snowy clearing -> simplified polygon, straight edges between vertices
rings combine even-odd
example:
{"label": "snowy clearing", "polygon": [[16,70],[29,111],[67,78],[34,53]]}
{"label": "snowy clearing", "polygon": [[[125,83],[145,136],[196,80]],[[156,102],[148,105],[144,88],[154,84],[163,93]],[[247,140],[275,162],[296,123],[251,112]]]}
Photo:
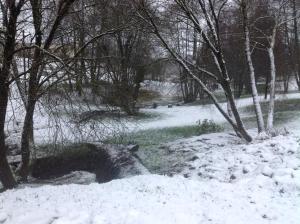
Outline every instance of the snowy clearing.
{"label": "snowy clearing", "polygon": [[[173,127],[187,125],[196,125],[197,121],[206,119],[211,120],[217,123],[222,123],[226,121],[217,109],[212,103],[207,105],[183,106],[175,106],[172,108],[168,108],[165,106],[159,107],[155,110],[151,109],[143,109],[142,112],[156,112],[162,114],[162,119],[150,121],[146,121],[140,124],[138,124],[138,128],[143,129],[156,128]],[[300,99],[300,93],[293,93],[291,94],[276,95],[276,100]],[[248,106],[253,104],[253,100],[250,96],[249,98],[237,99],[236,102],[238,108]],[[222,106],[226,111],[227,103],[221,103]],[[266,102],[262,96],[260,96],[260,102]]]}
{"label": "snowy clearing", "polygon": [[[42,106],[36,111],[34,119],[35,121],[34,126],[35,144],[47,144],[55,139],[55,143],[64,142],[82,142],[87,141],[91,142],[100,141],[109,136],[115,135],[118,132],[126,132],[158,128],[173,127],[191,125],[196,125],[199,120],[209,119],[219,124],[226,122],[212,103],[207,105],[196,105],[192,106],[188,105],[178,106],[173,106],[173,108],[169,108],[166,106],[160,106],[155,109],[141,109],[141,112],[146,113],[155,113],[159,115],[159,118],[141,120],[119,119],[117,123],[115,119],[106,119],[94,122],[93,121],[78,125],[68,115],[53,116],[49,116],[48,112]],[[21,137],[22,123],[23,123],[22,119],[24,112],[23,106],[16,100],[11,100],[9,105],[7,122],[6,123],[8,138],[9,141],[15,142],[19,142]],[[276,100],[300,99],[300,93],[290,93],[292,94],[277,95]],[[252,98],[236,99],[236,103],[239,108],[252,105]],[[300,127],[297,122],[294,122],[286,125],[297,131]],[[86,111],[100,109],[98,108],[91,107],[89,108],[82,108],[78,111],[78,115],[84,109]],[[224,110],[227,106],[226,102],[221,104]],[[58,107],[66,107],[68,106],[58,104]],[[265,101],[261,95],[261,102]],[[76,105],[71,106],[76,108]]]}

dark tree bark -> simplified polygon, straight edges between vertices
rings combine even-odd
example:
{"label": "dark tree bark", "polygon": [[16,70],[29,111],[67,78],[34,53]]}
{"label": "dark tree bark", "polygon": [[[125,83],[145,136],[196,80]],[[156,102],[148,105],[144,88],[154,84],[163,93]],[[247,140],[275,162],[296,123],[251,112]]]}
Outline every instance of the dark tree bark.
{"label": "dark tree bark", "polygon": [[42,18],[41,12],[42,2],[38,1],[31,0],[30,2],[32,7],[33,20],[34,24],[35,34],[35,45],[38,46],[34,50],[33,60],[29,78],[29,84],[27,101],[26,106],[26,114],[24,119],[24,123],[22,132],[21,143],[21,148],[22,162],[18,170],[18,175],[23,179],[21,180],[26,180],[29,173],[30,157],[30,149],[33,144],[33,140],[31,137],[31,133],[33,133],[33,116],[36,102],[38,87],[38,80],[39,66],[42,61],[42,53],[40,49],[42,42],[42,30],[41,32]]}
{"label": "dark tree bark", "polygon": [[6,111],[8,99],[8,86],[4,84],[2,80],[0,78],[0,179],[4,188],[4,189],[8,189],[12,188],[17,185],[13,175],[13,174],[8,163],[6,155],[5,136],[4,127],[5,123]]}
{"label": "dark tree bark", "polygon": [[3,20],[3,24],[6,29],[5,36],[5,40],[3,50],[2,66],[0,69],[0,180],[5,190],[15,187],[17,183],[16,182],[7,160],[6,154],[5,137],[5,133],[4,129],[6,116],[9,88],[9,84],[10,72],[12,64],[15,49],[17,20],[20,13],[21,9],[24,4],[24,0],[20,0],[17,5],[15,1],[11,1],[6,5],[7,9],[5,9],[1,1],[1,5]]}

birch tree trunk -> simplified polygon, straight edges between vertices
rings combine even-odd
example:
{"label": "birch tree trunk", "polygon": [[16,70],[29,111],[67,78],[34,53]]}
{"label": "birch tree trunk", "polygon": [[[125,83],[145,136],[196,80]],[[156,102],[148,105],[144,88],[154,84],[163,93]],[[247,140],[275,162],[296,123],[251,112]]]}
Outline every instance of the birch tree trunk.
{"label": "birch tree trunk", "polygon": [[293,0],[292,5],[293,3],[293,29],[294,33],[295,49],[295,55],[296,65],[295,74],[298,87],[299,91],[300,89],[300,52],[299,41],[298,24],[297,11],[296,0]]}
{"label": "birch tree trunk", "polygon": [[258,133],[260,133],[265,131],[264,121],[260,103],[256,84],[255,71],[253,64],[252,57],[251,59],[250,39],[249,28],[247,10],[247,4],[245,0],[242,0],[241,7],[242,7],[243,21],[243,27],[245,39],[245,52],[249,71],[250,81],[252,92],[253,104],[254,104],[257,123]]}
{"label": "birch tree trunk", "polygon": [[269,106],[267,122],[267,130],[268,132],[272,132],[273,130],[274,114],[275,100],[275,92],[276,72],[276,68],[275,63],[274,50],[276,35],[276,28],[277,30],[276,24],[273,29],[271,38],[270,43],[270,45],[267,50],[268,50],[268,54],[270,62],[270,93]]}

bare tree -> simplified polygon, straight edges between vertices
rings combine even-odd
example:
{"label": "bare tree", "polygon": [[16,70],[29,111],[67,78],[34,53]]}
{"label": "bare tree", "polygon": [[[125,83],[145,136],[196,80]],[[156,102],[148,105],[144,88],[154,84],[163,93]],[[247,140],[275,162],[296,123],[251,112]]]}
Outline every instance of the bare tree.
{"label": "bare tree", "polygon": [[299,42],[300,42],[298,30],[298,22],[299,18],[298,14],[299,8],[299,1],[298,4],[298,8],[296,0],[290,0],[292,1],[293,23],[293,28],[294,44],[295,54],[294,52],[295,64],[295,75],[299,91],[300,89],[300,51]]}
{"label": "bare tree", "polygon": [[45,41],[46,42],[42,43],[43,39],[42,24],[42,14],[43,0],[30,0],[31,7],[33,19],[33,24],[35,32],[35,47],[33,55],[33,59],[31,67],[29,74],[29,79],[28,94],[26,106],[26,114],[24,120],[21,143],[22,162],[18,170],[18,174],[24,179],[26,180],[29,173],[30,157],[30,150],[32,147],[32,142],[30,137],[30,133],[32,132],[31,128],[33,128],[33,117],[36,103],[39,97],[39,89],[41,86],[40,82],[44,67],[43,62],[45,54],[50,48],[53,41],[55,37],[55,34],[61,23],[63,19],[66,15],[70,7],[75,0],[66,0],[68,1],[61,0],[58,2],[57,11],[54,21],[50,30],[48,36],[45,37]]}
{"label": "bare tree", "polygon": [[[222,108],[213,94],[204,83],[193,71],[190,67],[193,67],[193,63],[186,60],[179,54],[173,50],[162,35],[157,24],[155,15],[149,11],[150,6],[144,1],[139,1],[138,5],[140,12],[140,16],[149,23],[157,37],[159,38],[163,45],[180,65],[186,70],[190,77],[196,80],[213,101],[218,109],[225,118],[232,126],[238,135],[248,141],[252,140],[251,136],[247,132],[242,121],[235,102],[232,90],[231,91],[230,81],[222,49],[222,43],[219,31],[217,11],[221,11],[226,3],[221,5],[217,10],[217,8],[212,1],[208,1],[208,7],[205,1],[196,1],[174,0],[174,1],[185,17],[189,19],[203,40],[208,46],[215,60],[215,63],[219,74],[216,75],[198,66],[196,68],[212,78],[222,86],[228,100],[234,118],[232,119]],[[210,34],[207,33],[202,27],[195,10],[196,5],[200,8],[208,27]]]}
{"label": "bare tree", "polygon": [[250,40],[249,26],[248,17],[248,10],[249,4],[246,3],[249,2],[245,0],[241,0],[240,5],[243,16],[243,25],[245,40],[245,51],[250,78],[251,87],[252,91],[253,104],[254,104],[257,122],[258,132],[264,132],[265,128],[263,116],[260,104],[259,99],[256,83],[255,72],[253,63],[251,55]]}
{"label": "bare tree", "polygon": [[[268,88],[270,96],[266,129],[268,133],[272,134],[274,131],[274,122],[275,100],[276,80],[279,75],[280,63],[276,62],[275,57],[277,56],[275,50],[277,42],[280,40],[281,36],[279,35],[281,30],[287,22],[292,19],[286,16],[287,11],[286,9],[290,1],[282,0],[279,1],[259,1],[262,5],[262,7],[266,10],[265,14],[260,16],[256,18],[253,24],[254,29],[260,34],[259,39],[255,44],[258,45],[255,47],[266,51],[268,56],[269,64],[269,74],[266,78],[266,91],[268,82],[269,84]],[[269,25],[263,29],[258,26],[263,23]],[[289,72],[287,68],[284,72]],[[267,97],[267,90],[266,95]]]}
{"label": "bare tree", "polygon": [[[42,19],[45,12],[42,0],[36,1],[30,1],[32,13],[34,30],[35,43],[29,47],[33,49],[33,54],[31,66],[28,70],[29,75],[26,104],[26,113],[22,132],[21,145],[22,161],[16,173],[24,180],[26,180],[29,173],[30,157],[33,144],[31,136],[33,125],[33,117],[38,100],[49,90],[71,76],[77,78],[76,71],[71,67],[75,67],[77,59],[88,46],[104,36],[116,33],[119,29],[111,29],[99,34],[96,34],[88,40],[83,39],[79,48],[69,52],[67,57],[61,58],[61,53],[59,49],[63,48],[58,45],[58,39],[57,34],[65,17],[66,17],[70,8],[75,1],[76,0],[59,1],[56,7],[56,12],[51,21],[51,16],[48,18],[51,24],[49,30],[44,31],[44,23]],[[58,65],[53,66],[53,62]]]}
{"label": "bare tree", "polygon": [[267,131],[271,133],[273,132],[274,118],[275,98],[275,94],[276,72],[276,68],[274,50],[276,42],[276,36],[278,32],[278,31],[282,26],[284,24],[289,21],[285,21],[284,13],[284,9],[288,3],[288,1],[282,0],[281,0],[277,2],[273,2],[272,8],[271,15],[269,15],[273,23],[269,33],[261,33],[266,36],[266,39],[268,42],[267,46],[266,46],[269,58],[270,64],[270,94],[269,105],[267,121]]}

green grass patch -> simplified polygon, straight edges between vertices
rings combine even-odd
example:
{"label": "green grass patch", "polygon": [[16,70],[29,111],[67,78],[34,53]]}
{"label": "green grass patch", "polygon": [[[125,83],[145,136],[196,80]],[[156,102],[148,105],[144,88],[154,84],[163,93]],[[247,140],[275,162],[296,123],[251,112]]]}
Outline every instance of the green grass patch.
{"label": "green grass patch", "polygon": [[92,144],[84,143],[74,143],[70,144],[47,144],[39,145],[37,149],[37,152],[41,153],[41,155],[46,156],[51,156],[55,155],[56,156],[63,157],[69,155],[83,155],[88,153],[94,148]]}
{"label": "green grass patch", "polygon": [[151,129],[134,132],[129,133],[105,140],[105,143],[116,144],[138,144],[140,147],[138,154],[144,164],[151,172],[158,173],[162,173],[165,168],[182,157],[177,155],[176,158],[170,156],[168,152],[162,145],[162,144],[180,139],[181,138],[186,138],[199,135],[208,133],[219,132],[223,130],[223,127],[211,121],[205,120],[196,125],[176,127],[171,127],[159,129]]}
{"label": "green grass patch", "polygon": [[[300,99],[287,99],[283,100],[276,100],[275,103],[275,112],[279,112],[296,111],[300,111]],[[241,112],[252,114],[255,113],[255,110],[253,105],[249,105],[240,109]],[[267,102],[261,102],[262,112],[267,115],[269,103]]]}
{"label": "green grass patch", "polygon": [[201,123],[199,120],[198,125],[183,126],[177,127],[172,127],[157,129],[151,129],[128,133],[112,138],[105,140],[106,143],[125,144],[138,144],[141,146],[149,146],[156,145],[167,142],[176,140],[177,139],[190,137],[208,133],[219,132],[223,130],[223,127],[214,123],[213,121],[203,120]]}
{"label": "green grass patch", "polygon": [[[274,126],[280,128],[280,127],[284,127],[287,123],[292,121],[296,119],[294,118],[299,118],[300,114],[300,111],[285,111],[281,112],[275,112],[274,115]],[[248,116],[243,118],[243,121],[246,127],[249,128],[255,128],[257,127],[256,118],[254,115],[252,116]],[[232,128],[228,125],[226,122],[225,127],[226,130]],[[267,116],[265,113],[263,116],[266,122]]]}
{"label": "green grass patch", "polygon": [[[277,127],[282,127],[289,122],[294,121],[294,120],[299,118],[300,114],[300,99],[285,99],[283,100],[276,100],[275,104],[274,121],[274,126]],[[253,128],[257,127],[255,113],[255,109],[253,105],[248,105],[250,106],[243,107],[238,110],[244,114],[243,119],[244,123],[247,128]],[[267,102],[261,102],[261,104],[264,120],[266,121],[267,117],[269,103]],[[225,127],[227,130],[228,126],[226,123]]]}
{"label": "green grass patch", "polygon": [[105,140],[105,143],[118,144],[137,144],[141,146],[142,147],[146,147],[158,145],[166,142],[173,141],[179,138],[189,137],[191,136],[198,135],[198,128],[195,124],[194,126],[190,126],[174,127],[158,129],[151,129],[134,132],[133,132],[122,134],[116,137]]}

